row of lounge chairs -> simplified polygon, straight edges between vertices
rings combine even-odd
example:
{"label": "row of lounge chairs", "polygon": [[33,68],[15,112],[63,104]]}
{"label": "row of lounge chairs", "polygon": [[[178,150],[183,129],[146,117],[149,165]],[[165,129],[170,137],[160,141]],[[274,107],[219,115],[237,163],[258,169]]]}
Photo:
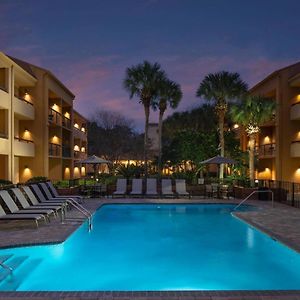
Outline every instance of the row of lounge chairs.
{"label": "row of lounge chairs", "polygon": [[0,190],[0,221],[15,220],[33,220],[38,228],[39,221],[42,221],[46,223],[50,221],[50,217],[52,216],[56,218],[60,213],[62,219],[70,202],[82,202],[82,197],[77,195],[65,196],[60,196],[50,181],[45,183],[33,184],[28,186],[16,187],[9,190]]}
{"label": "row of lounge chairs", "polygon": [[[127,179],[117,179],[117,185],[116,190],[113,194],[113,197],[119,196],[124,197],[127,195],[132,196],[137,196],[156,197],[160,196],[165,197],[189,197],[190,199],[190,195],[186,189],[186,183],[184,179],[175,179],[175,191],[173,191],[172,180],[170,179],[161,179],[161,191],[158,191],[157,184],[157,179],[151,178],[147,178],[145,184],[145,189],[143,189],[143,185],[144,179],[132,179],[132,186],[131,191],[128,191],[127,186]],[[145,190],[145,192],[142,191]]]}

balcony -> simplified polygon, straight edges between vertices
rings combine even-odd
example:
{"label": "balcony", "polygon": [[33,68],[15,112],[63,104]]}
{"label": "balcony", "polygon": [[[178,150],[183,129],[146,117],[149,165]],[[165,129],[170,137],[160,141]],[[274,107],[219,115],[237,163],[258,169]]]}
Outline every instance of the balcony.
{"label": "balcony", "polygon": [[74,159],[78,160],[82,160],[86,158],[87,156],[85,152],[78,151],[74,151]]}
{"label": "balcony", "polygon": [[274,143],[269,143],[271,144],[266,144],[258,146],[255,147],[255,154],[260,158],[270,158],[275,157],[276,151],[276,144]]}
{"label": "balcony", "polygon": [[62,116],[62,126],[68,129],[71,129],[71,120],[68,118],[64,116]]}
{"label": "balcony", "polygon": [[14,96],[14,111],[17,116],[18,114],[19,119],[24,120],[34,120],[34,107],[32,103],[28,101],[21,97]]}
{"label": "balcony", "polygon": [[17,156],[30,157],[34,157],[35,155],[35,149],[33,141],[22,139],[18,137],[15,137],[14,144],[14,155]]}
{"label": "balcony", "polygon": [[293,120],[300,120],[300,102],[298,102],[293,104],[292,103],[290,110],[290,119]]}
{"label": "balcony", "polygon": [[4,155],[8,155],[9,153],[9,148],[10,144],[8,138],[6,134],[0,133],[0,154]]}
{"label": "balcony", "polygon": [[300,157],[300,141],[294,141],[291,143],[290,150],[290,156],[293,157]]}
{"label": "balcony", "polygon": [[86,131],[82,131],[81,129],[74,126],[73,129],[73,134],[74,138],[82,140],[86,140],[87,138],[87,136]]}
{"label": "balcony", "polygon": [[71,148],[67,146],[62,146],[62,157],[67,158],[71,158]]}
{"label": "balcony", "polygon": [[0,87],[0,109],[9,109],[10,105],[10,98],[8,93],[4,88]]}
{"label": "balcony", "polygon": [[62,117],[60,113],[51,108],[49,108],[48,113],[48,120],[50,124],[55,125],[59,125],[60,127],[61,123]]}
{"label": "balcony", "polygon": [[60,157],[61,155],[61,145],[52,143],[49,143],[49,156],[54,157]]}

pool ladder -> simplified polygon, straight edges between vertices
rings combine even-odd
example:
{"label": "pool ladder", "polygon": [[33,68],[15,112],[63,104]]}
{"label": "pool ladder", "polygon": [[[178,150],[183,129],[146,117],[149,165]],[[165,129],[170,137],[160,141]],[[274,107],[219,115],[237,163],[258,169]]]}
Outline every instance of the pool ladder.
{"label": "pool ladder", "polygon": [[274,208],[274,194],[272,190],[268,189],[269,190],[260,190],[254,191],[245,198],[237,205],[235,206],[233,210],[235,211],[237,209],[245,202],[253,195],[257,193],[271,193],[272,208]]}
{"label": "pool ladder", "polygon": [[78,202],[71,198],[70,198],[65,201],[76,209],[86,217],[88,221],[88,231],[90,232],[92,229],[92,213],[85,208],[80,204]]}

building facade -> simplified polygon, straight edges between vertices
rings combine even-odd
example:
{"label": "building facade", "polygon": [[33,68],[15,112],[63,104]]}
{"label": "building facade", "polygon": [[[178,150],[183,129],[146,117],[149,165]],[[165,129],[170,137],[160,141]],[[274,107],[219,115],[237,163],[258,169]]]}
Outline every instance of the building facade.
{"label": "building facade", "polygon": [[[258,158],[256,172],[257,179],[268,179],[293,182],[300,182],[300,63],[297,63],[274,72],[257,84],[250,90],[251,94],[263,96],[272,99],[276,102],[276,111],[273,120],[261,127],[261,131],[257,137],[256,144],[256,153]],[[240,137],[243,150],[247,150],[248,142],[248,138],[244,132]]]}
{"label": "building facade", "polygon": [[86,120],[80,115],[80,122],[73,122],[79,114],[73,110],[73,102],[75,97],[71,91],[49,71],[20,60],[8,56],[0,52],[0,170],[0,178],[9,180],[15,183],[24,182],[34,176],[45,176],[53,180],[68,179],[81,176],[82,170],[75,166],[75,157],[77,152],[74,148],[77,141],[77,130],[81,135],[81,144],[86,146],[80,149],[81,157],[85,157],[87,140],[86,125]]}

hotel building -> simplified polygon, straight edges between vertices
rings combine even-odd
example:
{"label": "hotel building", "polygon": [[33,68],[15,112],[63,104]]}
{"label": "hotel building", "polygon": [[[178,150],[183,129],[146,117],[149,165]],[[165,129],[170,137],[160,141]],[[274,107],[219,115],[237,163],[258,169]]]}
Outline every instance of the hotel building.
{"label": "hotel building", "polygon": [[34,176],[45,176],[52,180],[70,179],[84,175],[85,170],[76,165],[76,161],[86,157],[87,147],[86,119],[73,109],[74,94],[48,70],[8,56],[0,52],[0,179],[10,180],[15,183],[24,182]]}
{"label": "hotel building", "polygon": [[[256,177],[259,179],[268,179],[292,182],[300,182],[300,62],[275,71],[255,86],[249,91],[254,95],[259,95],[276,100],[276,112],[273,120],[261,127],[261,131],[256,140],[256,152],[258,160],[256,171]],[[245,133],[241,132],[240,137],[241,143],[243,150],[247,150],[248,139]]]}

